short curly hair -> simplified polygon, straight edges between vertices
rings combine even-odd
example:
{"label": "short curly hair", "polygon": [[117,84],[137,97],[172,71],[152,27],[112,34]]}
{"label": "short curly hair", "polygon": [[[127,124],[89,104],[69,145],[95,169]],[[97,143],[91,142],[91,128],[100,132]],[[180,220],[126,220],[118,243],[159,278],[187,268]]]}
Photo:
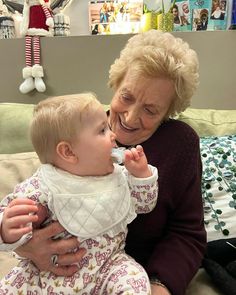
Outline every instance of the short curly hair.
{"label": "short curly hair", "polygon": [[134,69],[137,75],[143,75],[146,77],[157,77],[170,79],[174,82],[176,96],[165,118],[172,117],[186,109],[190,105],[190,101],[199,83],[199,66],[197,54],[194,50],[190,49],[189,45],[180,38],[176,38],[174,35],[156,30],[152,30],[138,34],[130,38],[124,48],[120,53],[120,57],[116,59],[109,72],[109,77],[108,86],[116,91],[129,69]]}

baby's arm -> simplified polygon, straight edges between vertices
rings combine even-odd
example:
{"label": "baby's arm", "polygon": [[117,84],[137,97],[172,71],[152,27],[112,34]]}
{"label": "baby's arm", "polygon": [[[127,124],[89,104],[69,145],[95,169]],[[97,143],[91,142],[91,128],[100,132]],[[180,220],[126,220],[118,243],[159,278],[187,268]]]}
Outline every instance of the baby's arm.
{"label": "baby's arm", "polygon": [[140,178],[146,178],[151,176],[152,174],[151,170],[150,170],[148,165],[146,156],[141,145],[137,145],[136,148],[131,148],[130,150],[126,150],[125,153],[125,157],[124,164],[126,168],[129,172],[131,174],[135,177]]}
{"label": "baby's arm", "polygon": [[139,144],[137,147],[130,150],[125,151],[125,162],[124,160],[125,167],[129,173],[128,178],[129,187],[131,191],[132,202],[135,208],[137,214],[147,213],[153,210],[155,206],[157,201],[158,191],[158,182],[157,184],[158,176],[158,172],[156,167],[148,165],[146,157],[142,147]]}
{"label": "baby's arm", "polygon": [[4,243],[9,244],[14,243],[20,239],[24,235],[32,231],[32,223],[37,222],[38,220],[38,215],[34,213],[38,212],[38,208],[35,202],[29,199],[23,198],[18,198],[20,199],[15,199],[10,202],[4,211],[3,216],[1,227],[1,237]]}

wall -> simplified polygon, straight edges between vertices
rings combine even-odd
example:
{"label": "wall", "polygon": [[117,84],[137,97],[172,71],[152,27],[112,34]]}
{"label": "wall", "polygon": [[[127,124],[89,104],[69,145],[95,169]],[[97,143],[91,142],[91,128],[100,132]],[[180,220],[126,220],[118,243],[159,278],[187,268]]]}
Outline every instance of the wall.
{"label": "wall", "polygon": [[[109,67],[120,52],[130,35],[111,35],[109,36],[81,36],[42,38],[42,61],[45,71],[45,80],[47,88],[45,93],[32,92],[26,95],[21,94],[18,89],[23,80],[21,72],[24,65],[24,39],[16,39],[0,40],[0,102],[18,102],[35,103],[49,96],[86,91],[93,91],[98,94],[101,101],[108,104],[113,93],[106,86],[108,78]],[[189,42],[192,48],[196,50],[199,56],[200,66],[200,85],[198,91],[194,96],[192,106],[201,108],[236,109],[236,42],[236,31],[207,32],[190,32],[172,33],[180,37]]]}

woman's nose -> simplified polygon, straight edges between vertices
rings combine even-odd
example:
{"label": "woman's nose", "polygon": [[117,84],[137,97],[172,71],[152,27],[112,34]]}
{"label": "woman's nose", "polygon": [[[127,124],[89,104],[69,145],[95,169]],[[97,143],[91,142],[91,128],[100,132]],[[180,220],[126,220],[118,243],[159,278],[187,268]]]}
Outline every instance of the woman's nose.
{"label": "woman's nose", "polygon": [[125,115],[126,124],[127,123],[132,124],[136,122],[139,118],[139,111],[136,109],[129,109]]}

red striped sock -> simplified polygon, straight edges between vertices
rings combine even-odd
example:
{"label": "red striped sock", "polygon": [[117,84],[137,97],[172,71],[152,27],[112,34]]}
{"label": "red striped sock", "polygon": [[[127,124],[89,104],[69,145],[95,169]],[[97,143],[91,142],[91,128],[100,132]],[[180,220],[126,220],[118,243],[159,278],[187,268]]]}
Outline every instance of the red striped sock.
{"label": "red striped sock", "polygon": [[34,60],[34,64],[38,64],[39,66],[40,62],[40,36],[34,36],[33,39],[33,44]]}
{"label": "red striped sock", "polygon": [[26,36],[25,39],[25,58],[26,66],[27,66],[31,67],[32,65],[32,36]]}

